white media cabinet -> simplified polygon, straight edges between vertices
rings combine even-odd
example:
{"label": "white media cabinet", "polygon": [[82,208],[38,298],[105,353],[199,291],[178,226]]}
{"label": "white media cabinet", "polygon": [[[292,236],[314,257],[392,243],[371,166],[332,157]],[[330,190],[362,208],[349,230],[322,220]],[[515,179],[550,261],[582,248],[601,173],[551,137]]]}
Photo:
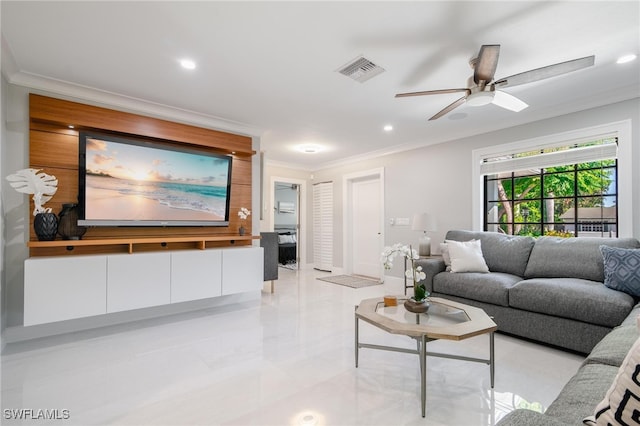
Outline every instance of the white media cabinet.
{"label": "white media cabinet", "polygon": [[255,246],[242,246],[196,250],[185,250],[123,254],[83,255],[64,257],[32,257],[25,260],[24,283],[24,326],[28,326],[99,315],[260,290],[263,284],[263,248]]}

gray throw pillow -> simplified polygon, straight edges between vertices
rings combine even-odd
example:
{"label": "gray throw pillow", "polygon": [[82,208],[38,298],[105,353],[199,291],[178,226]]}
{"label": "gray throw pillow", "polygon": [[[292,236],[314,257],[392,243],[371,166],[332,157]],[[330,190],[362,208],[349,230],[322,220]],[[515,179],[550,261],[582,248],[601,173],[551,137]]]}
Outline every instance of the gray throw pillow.
{"label": "gray throw pillow", "polygon": [[607,287],[624,292],[636,297],[640,297],[640,249],[628,249],[611,247],[603,245],[599,247],[603,257],[604,269],[604,283]]}

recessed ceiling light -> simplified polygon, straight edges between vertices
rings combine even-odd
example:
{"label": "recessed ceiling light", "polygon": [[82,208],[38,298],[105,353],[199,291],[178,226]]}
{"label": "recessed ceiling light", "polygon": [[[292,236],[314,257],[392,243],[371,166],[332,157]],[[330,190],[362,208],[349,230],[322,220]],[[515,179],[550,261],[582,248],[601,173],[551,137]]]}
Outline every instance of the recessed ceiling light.
{"label": "recessed ceiling light", "polygon": [[68,125],[69,130],[70,129],[74,129],[76,127],[73,125]]}
{"label": "recessed ceiling light", "polygon": [[191,70],[196,68],[196,65],[194,61],[189,59],[182,59],[181,61],[180,59],[180,64],[183,68]]}
{"label": "recessed ceiling light", "polygon": [[455,114],[451,114],[448,116],[449,120],[460,120],[465,118],[469,115],[466,113],[453,113]]}
{"label": "recessed ceiling light", "polygon": [[393,126],[388,124],[389,125],[385,125],[383,128],[384,131],[389,132],[393,130]]}
{"label": "recessed ceiling light", "polygon": [[621,64],[630,62],[636,59],[637,57],[637,55],[633,54],[627,54],[629,55],[625,55],[618,58],[616,62],[617,64]]}
{"label": "recessed ceiling light", "polygon": [[297,147],[297,151],[307,154],[314,154],[319,152],[323,149],[318,145],[309,144],[305,144]]}

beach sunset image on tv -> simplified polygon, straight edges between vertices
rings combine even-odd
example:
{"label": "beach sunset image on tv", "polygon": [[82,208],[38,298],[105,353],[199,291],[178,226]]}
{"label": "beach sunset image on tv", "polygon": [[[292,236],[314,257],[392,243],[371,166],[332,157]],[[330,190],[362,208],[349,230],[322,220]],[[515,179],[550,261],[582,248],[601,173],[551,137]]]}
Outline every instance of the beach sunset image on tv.
{"label": "beach sunset image on tv", "polygon": [[156,144],[120,142],[104,138],[85,136],[84,221],[96,221],[99,225],[102,220],[108,224],[115,221],[133,222],[150,221],[160,225],[194,221],[206,221],[220,222],[228,219],[228,197],[231,157],[212,155],[195,151],[177,150]]}

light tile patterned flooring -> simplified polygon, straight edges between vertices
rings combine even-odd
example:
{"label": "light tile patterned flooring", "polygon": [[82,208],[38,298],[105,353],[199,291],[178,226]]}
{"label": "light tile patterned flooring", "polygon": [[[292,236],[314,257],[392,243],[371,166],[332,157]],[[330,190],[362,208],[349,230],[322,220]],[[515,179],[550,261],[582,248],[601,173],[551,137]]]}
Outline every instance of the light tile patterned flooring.
{"label": "light tile patterned flooring", "polygon": [[[427,417],[420,417],[418,362],[416,355],[361,349],[359,369],[354,367],[354,306],[362,299],[402,292],[389,284],[356,289],[315,280],[327,272],[280,270],[275,293],[270,295],[268,282],[260,300],[215,310],[205,310],[27,342],[8,344],[2,356],[2,424],[113,425],[358,425],[492,425],[515,407],[546,408],[581,364],[582,357],[503,335],[496,334],[496,389],[490,389],[488,365],[436,358],[427,359]],[[429,350],[486,358],[488,351],[488,336],[480,336],[461,342],[429,342]],[[56,409],[61,417],[68,411],[69,419],[19,422],[9,418],[7,409]],[[362,341],[415,347],[407,337],[390,335],[361,322]]]}

